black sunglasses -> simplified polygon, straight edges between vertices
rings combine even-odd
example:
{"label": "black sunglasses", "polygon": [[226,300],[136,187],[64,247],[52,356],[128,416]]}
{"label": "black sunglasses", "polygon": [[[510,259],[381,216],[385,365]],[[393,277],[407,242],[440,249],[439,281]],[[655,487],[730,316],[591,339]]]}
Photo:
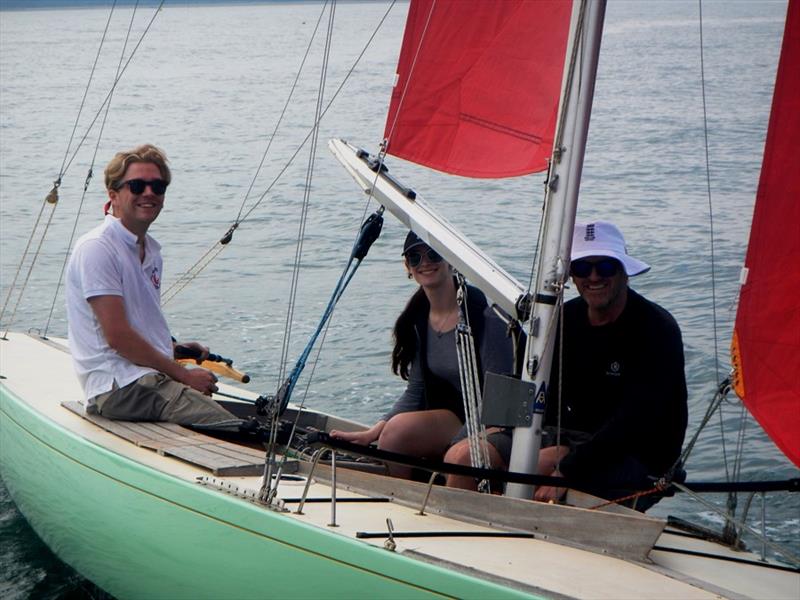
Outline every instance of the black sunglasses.
{"label": "black sunglasses", "polygon": [[571,262],[570,268],[570,272],[573,277],[584,278],[591,275],[593,268],[599,277],[611,277],[617,274],[621,265],[618,260],[611,258],[606,258],[595,262],[591,262],[587,260],[580,259]]}
{"label": "black sunglasses", "polygon": [[423,252],[412,250],[406,253],[406,258],[407,262],[410,267],[417,267],[421,263],[423,256],[426,256],[429,263],[437,263],[443,261],[443,257],[430,247],[427,250]]}
{"label": "black sunglasses", "polygon": [[121,182],[116,187],[117,191],[124,186],[127,186],[132,194],[136,195],[143,194],[148,185],[155,195],[162,195],[165,193],[168,183],[161,179],[148,180],[140,179],[133,179]]}

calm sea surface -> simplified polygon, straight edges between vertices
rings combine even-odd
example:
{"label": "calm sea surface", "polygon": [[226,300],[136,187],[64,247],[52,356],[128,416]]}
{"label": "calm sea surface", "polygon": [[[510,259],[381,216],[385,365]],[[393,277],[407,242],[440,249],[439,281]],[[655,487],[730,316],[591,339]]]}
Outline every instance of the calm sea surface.
{"label": "calm sea surface", "polygon": [[[164,212],[150,231],[164,244],[165,289],[223,235],[243,204],[251,212],[226,250],[165,308],[176,338],[203,340],[253,376],[251,389],[270,393],[276,389],[309,154],[304,148],[275,185],[270,186],[310,129],[319,83],[323,40],[317,35],[290,105],[248,198],[247,191],[283,108],[323,5],[312,2],[216,7],[166,6],[157,16],[115,91],[107,119],[98,111],[120,61],[132,8],[114,11],[69,153],[68,145],[109,15],[109,9],[0,11],[0,302],[5,300],[44,197],[65,160],[69,165],[60,190],[61,200],[14,320],[13,329],[45,329],[73,226],[81,233],[102,220],[102,168],[115,151],[147,140],[166,149],[175,173]],[[611,218],[623,228],[632,253],[653,265],[652,271],[631,285],[670,310],[684,329],[692,434],[719,380],[727,373],[727,348],[734,316],[738,274],[744,256],[782,32],[785,2],[704,2],[705,84],[717,288],[713,297],[708,187],[705,167],[698,2],[631,2],[610,0],[584,174],[579,218]],[[367,205],[364,197],[325,148],[329,137],[344,137],[374,152],[381,137],[407,5],[396,5],[324,119],[311,190],[290,356],[293,363],[323,310]],[[316,365],[310,363],[294,397],[299,401],[313,369],[306,402],[313,407],[371,423],[393,402],[404,386],[389,371],[390,325],[414,287],[405,277],[399,254],[405,230],[389,215],[384,232],[338,307]],[[389,167],[522,281],[528,279],[540,213],[542,175],[494,182],[447,177],[390,159]],[[0,483],[0,598],[66,598],[92,595],[91,587],[50,553],[31,530]],[[337,5],[324,101],[330,100],[390,5],[377,3]],[[720,425],[737,426],[743,411],[733,399],[702,435],[688,465],[692,480],[722,480],[735,449],[735,435],[721,436]],[[748,418],[742,479],[796,477],[799,473]],[[797,498],[778,493],[767,499],[767,528],[770,535],[800,550],[800,508]],[[662,501],[653,513],[687,515],[715,527],[721,519],[684,497]],[[134,19],[125,61],[154,12],[140,7]],[[63,298],[58,296],[48,331],[51,336],[66,335]],[[95,174],[84,197],[84,181],[96,152]]]}

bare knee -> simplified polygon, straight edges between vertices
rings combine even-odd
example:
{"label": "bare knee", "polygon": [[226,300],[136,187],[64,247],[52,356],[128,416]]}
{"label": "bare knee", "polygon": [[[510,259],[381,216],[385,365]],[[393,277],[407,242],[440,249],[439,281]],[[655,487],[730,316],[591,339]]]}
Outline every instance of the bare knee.
{"label": "bare knee", "polygon": [[[451,447],[444,456],[444,462],[454,464],[467,466],[471,466],[471,460],[468,440],[465,439],[460,441]],[[477,482],[473,477],[469,476],[449,474],[446,478],[446,485],[449,487],[472,490],[477,490]]]}
{"label": "bare knee", "polygon": [[461,440],[448,449],[443,460],[447,463],[470,466],[471,462],[468,440]]}
{"label": "bare knee", "polygon": [[408,453],[415,437],[418,433],[413,413],[401,413],[391,418],[384,427],[378,439],[378,447],[385,450],[403,453]]}

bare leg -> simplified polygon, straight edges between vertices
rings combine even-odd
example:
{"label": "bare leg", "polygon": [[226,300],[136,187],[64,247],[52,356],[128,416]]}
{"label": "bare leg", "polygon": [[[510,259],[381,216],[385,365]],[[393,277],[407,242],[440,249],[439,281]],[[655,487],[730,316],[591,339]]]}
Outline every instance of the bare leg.
{"label": "bare leg", "polygon": [[[469,451],[469,442],[466,438],[451,446],[445,455],[444,462],[467,466],[471,466],[471,459]],[[477,490],[477,482],[472,476],[452,475],[447,475],[447,486],[463,489]],[[490,461],[491,468],[504,469],[508,468],[499,453],[491,443],[486,443]],[[498,430],[488,429],[487,433]]]}
{"label": "bare leg", "polygon": [[[439,459],[445,452],[453,437],[457,434],[461,427],[461,423],[452,411],[442,409],[409,412],[396,415],[387,422],[378,439],[378,447],[384,450],[428,458]],[[411,474],[411,468],[402,465],[390,464],[389,471],[392,476],[409,478]]]}
{"label": "bare leg", "polygon": [[540,450],[538,462],[538,474],[543,475],[549,475],[556,471],[559,462],[568,454],[570,449],[569,446],[550,446]]}
{"label": "bare leg", "polygon": [[[539,454],[538,471],[539,475],[545,475],[555,477],[561,477],[562,475],[558,468],[559,463],[569,452],[570,448],[567,446],[553,446],[542,449]],[[567,488],[562,488],[550,486],[541,486],[535,489],[534,499],[542,501],[558,501],[565,493]]]}

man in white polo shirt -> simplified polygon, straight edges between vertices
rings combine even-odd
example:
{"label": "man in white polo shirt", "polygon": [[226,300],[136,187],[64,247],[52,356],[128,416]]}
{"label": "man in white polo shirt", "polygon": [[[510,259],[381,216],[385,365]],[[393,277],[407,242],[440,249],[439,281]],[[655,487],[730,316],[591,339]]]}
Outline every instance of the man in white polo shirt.
{"label": "man in white polo shirt", "polygon": [[[174,361],[173,340],[160,306],[162,263],[159,244],[146,232],[161,211],[171,176],[164,152],[151,145],[142,145],[130,151],[117,153],[105,170],[105,183],[109,199],[104,222],[80,238],[75,245],[68,266],[66,287],[69,343],[75,368],[86,395],[87,409],[112,419],[168,421],[186,425],[212,425],[239,420],[210,397],[216,389],[216,376],[203,369],[188,369]],[[188,343],[205,358],[209,351],[198,343]]]}

